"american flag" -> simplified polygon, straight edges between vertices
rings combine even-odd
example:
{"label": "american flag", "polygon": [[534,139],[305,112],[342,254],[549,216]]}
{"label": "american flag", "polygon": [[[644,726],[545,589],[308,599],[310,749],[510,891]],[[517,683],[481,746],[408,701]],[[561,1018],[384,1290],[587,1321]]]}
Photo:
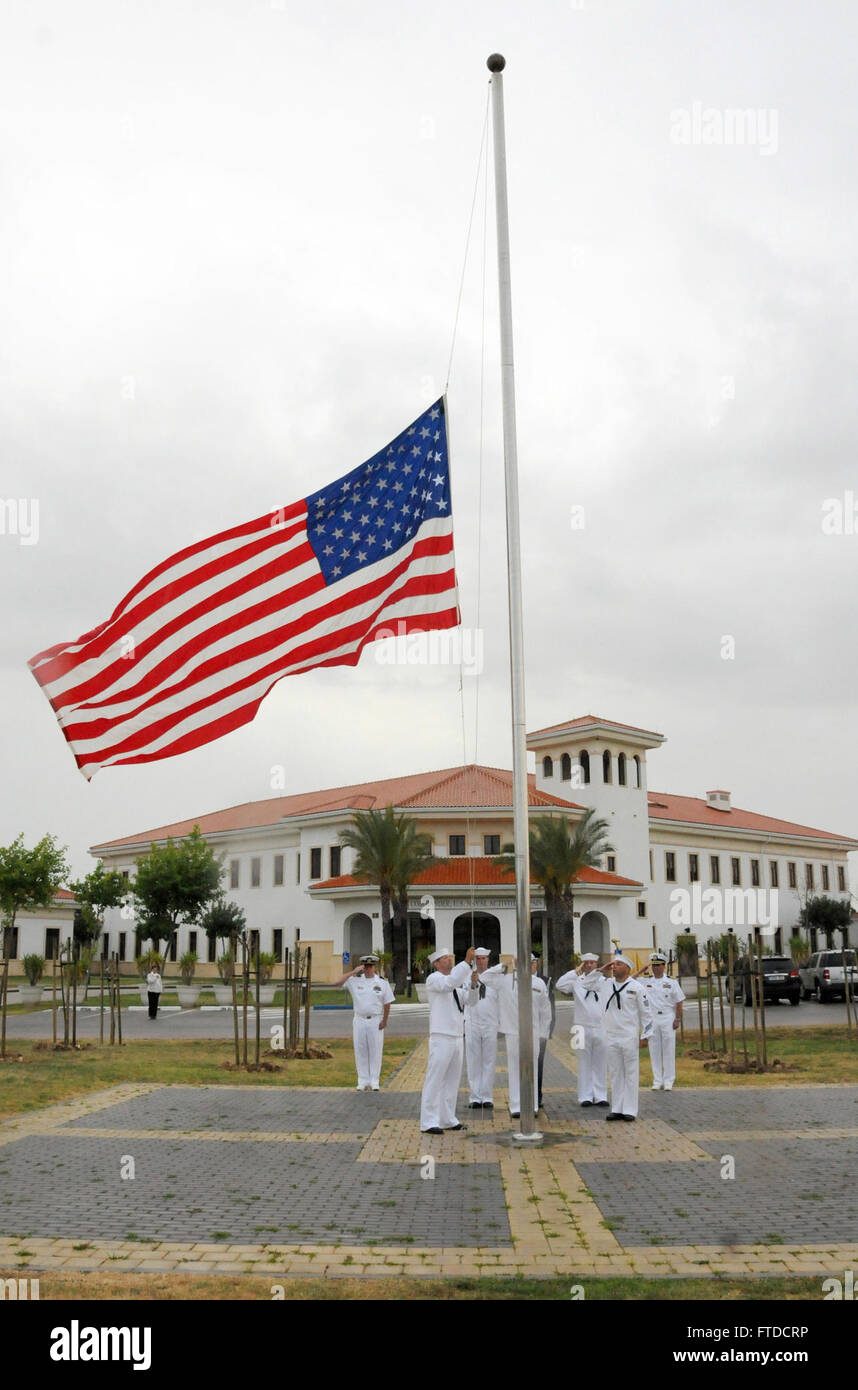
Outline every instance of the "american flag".
{"label": "american flag", "polygon": [[445,399],[441,398],[372,458],[328,486],[290,505],[188,547],[151,570],[122,600],[107,621],[73,642],[56,645],[34,656],[28,664],[50,702],[79,767],[88,781],[100,767],[156,761],[202,746],[251,721],[265,695],[280,678],[319,666],[356,664],[364,647],[395,625],[397,632],[454,627],[460,622],[454,561]]}

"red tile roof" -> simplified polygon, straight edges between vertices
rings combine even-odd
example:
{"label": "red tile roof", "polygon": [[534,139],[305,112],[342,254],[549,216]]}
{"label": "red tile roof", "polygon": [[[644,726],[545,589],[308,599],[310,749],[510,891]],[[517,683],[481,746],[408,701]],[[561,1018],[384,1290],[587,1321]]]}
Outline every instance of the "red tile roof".
{"label": "red tile roof", "polygon": [[75,901],[75,897],[72,892],[64,888],[59,888],[54,895],[54,899],[62,899],[64,900]]}
{"label": "red tile roof", "polygon": [[[437,886],[490,886],[499,885],[513,889],[515,877],[486,857],[474,857],[458,856],[434,863],[415,878],[414,885]],[[641,887],[640,882],[592,868],[584,868],[576,881],[583,884],[594,884],[608,886],[627,886],[637,889]],[[336,889],[366,885],[366,881],[350,874],[345,874],[311,885],[311,891]]]}
{"label": "red tile roof", "polygon": [[766,834],[798,836],[851,843],[858,847],[858,840],[736,808],[721,810],[710,806],[704,799],[649,791],[648,796],[649,818],[654,821],[663,820],[677,821],[704,827],[724,828]]}
{"label": "red tile roof", "polygon": [[603,725],[616,730],[642,733],[652,738],[663,739],[664,736],[659,733],[634,726],[592,715],[586,715],[544,728],[532,731],[527,735],[528,739],[557,731],[582,727],[592,724]]}
{"label": "red tile roof", "polygon": [[[343,810],[382,809],[389,805],[405,809],[455,808],[512,809],[512,772],[474,764],[378,781],[255,801],[93,845],[93,852],[187,836],[197,824],[203,835],[277,825],[287,818]],[[529,805],[535,808],[584,809],[575,803],[535,789],[535,776],[528,775]]]}

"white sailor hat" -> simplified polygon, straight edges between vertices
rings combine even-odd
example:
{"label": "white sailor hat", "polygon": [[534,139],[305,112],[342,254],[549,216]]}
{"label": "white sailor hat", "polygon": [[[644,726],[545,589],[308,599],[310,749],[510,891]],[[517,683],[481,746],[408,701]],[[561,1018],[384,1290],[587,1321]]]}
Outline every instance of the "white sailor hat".
{"label": "white sailor hat", "polygon": [[475,950],[475,955],[482,957],[488,957],[491,955],[491,951],[484,947],[477,947]]}
{"label": "white sailor hat", "polygon": [[654,952],[650,954],[649,959],[650,963],[667,963],[667,958],[662,952]]}
{"label": "white sailor hat", "polygon": [[445,948],[437,950],[429,956],[430,963],[435,964],[440,959],[446,956],[453,954],[452,951]]}
{"label": "white sailor hat", "polygon": [[612,958],[612,963],[619,963],[626,964],[631,971],[634,967],[634,962],[625,956],[620,952],[616,952]]}
{"label": "white sailor hat", "polygon": [[593,953],[585,953],[580,958],[582,963],[589,961],[598,962],[599,956]]}
{"label": "white sailor hat", "polygon": [[360,956],[360,964],[365,965],[376,965],[379,961],[379,957],[374,954]]}

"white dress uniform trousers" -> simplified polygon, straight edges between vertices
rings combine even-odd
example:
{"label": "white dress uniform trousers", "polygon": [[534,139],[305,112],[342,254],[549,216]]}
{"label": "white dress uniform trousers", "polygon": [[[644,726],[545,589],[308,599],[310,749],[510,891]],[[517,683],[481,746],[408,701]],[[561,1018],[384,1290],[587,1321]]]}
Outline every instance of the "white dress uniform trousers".
{"label": "white dress uniform trousers", "polygon": [[481,999],[479,986],[472,991],[473,997],[465,1019],[465,1051],[470,1103],[492,1103],[496,1067],[498,1028],[498,1005],[496,992],[483,986]]}
{"label": "white dress uniform trousers", "polygon": [[615,979],[608,980],[600,995],[604,1005],[604,1017],[607,1051],[607,1062],[611,1096],[611,1109],[613,1113],[636,1116],[638,1112],[640,1049],[640,1041],[650,1036],[652,1029],[651,1015],[646,993],[637,980],[629,978],[620,985]]}
{"label": "white dress uniform trousers", "polygon": [[[499,1029],[504,1033],[507,1053],[509,1110],[512,1114],[521,1113],[519,1065],[518,996],[515,972],[503,973],[503,966],[499,965],[482,972],[481,981],[497,993]],[[536,1094],[540,1037],[547,1037],[550,1031],[550,1001],[545,983],[534,976],[532,980],[532,1026],[534,1110],[536,1115],[538,1098]]]}
{"label": "white dress uniform trousers", "polygon": [[579,1102],[603,1103],[607,1101],[607,1058],[604,1022],[604,1001],[600,1002],[600,992],[606,983],[605,978],[598,970],[579,975],[574,970],[563,975],[555,987],[564,994],[572,994],[574,999],[575,1056],[577,1065],[577,1093]]}
{"label": "white dress uniform trousers", "polygon": [[379,1028],[385,1005],[394,1001],[394,995],[387,981],[376,976],[371,979],[359,976],[346,981],[344,987],[351,995],[354,1007],[353,1028],[353,1040],[358,1087],[378,1089],[383,1051],[384,1031]]}
{"label": "white dress uniform trousers", "polygon": [[676,1015],[676,1004],[684,1000],[684,993],[676,980],[663,976],[661,980],[643,979],[639,982],[645,988],[652,1015],[653,1031],[648,1043],[654,1085],[672,1090],[676,1074],[675,1058],[676,1042],[676,1031],[673,1026]]}
{"label": "white dress uniform trousers", "polygon": [[[463,1059],[464,1037],[463,1013],[470,990],[461,987],[469,985],[472,967],[463,961],[446,976],[435,970],[427,978],[427,992],[430,1008],[429,1056],[421,1101],[420,1127],[422,1131],[434,1128],[449,1129],[457,1126],[456,1106]],[[461,996],[455,993],[461,988]]]}

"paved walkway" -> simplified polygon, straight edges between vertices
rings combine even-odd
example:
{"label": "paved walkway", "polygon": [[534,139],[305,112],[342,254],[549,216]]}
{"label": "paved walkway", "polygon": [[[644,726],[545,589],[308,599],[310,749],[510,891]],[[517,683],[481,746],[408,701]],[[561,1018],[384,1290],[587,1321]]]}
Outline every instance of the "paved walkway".
{"label": "paved walkway", "polygon": [[421,1136],[417,1117],[427,1046],[423,1041],[378,1094],[336,1089],[123,1085],[0,1124],[0,1232],[0,1269],[86,1269],[294,1275],[476,1275],[489,1273],[561,1276],[748,1274],[837,1273],[858,1263],[858,1216],[851,1194],[858,1153],[858,1086],[824,1086],[742,1091],[693,1089],[643,1094],[638,1123],[605,1125],[603,1110],[581,1110],[574,1099],[574,1053],[554,1039],[546,1063],[544,1148],[510,1148],[504,1070],[498,1069],[495,1112],[470,1112],[462,1093],[460,1112],[469,1123],[468,1133]]}

